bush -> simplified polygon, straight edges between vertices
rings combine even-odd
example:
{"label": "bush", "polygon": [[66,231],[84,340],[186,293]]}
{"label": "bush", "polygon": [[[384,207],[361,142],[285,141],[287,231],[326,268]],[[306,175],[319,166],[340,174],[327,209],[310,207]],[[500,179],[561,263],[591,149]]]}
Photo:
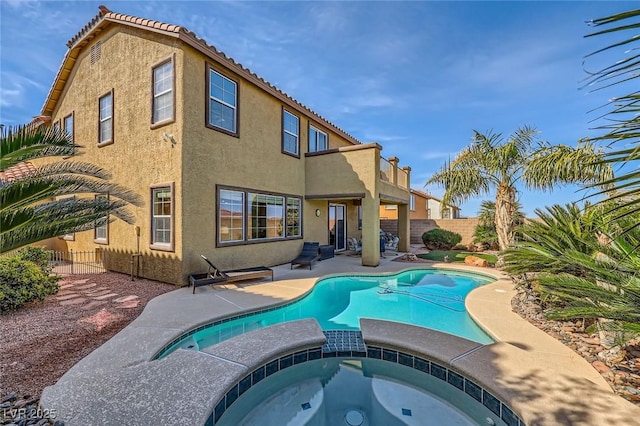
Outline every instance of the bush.
{"label": "bush", "polygon": [[0,257],[0,312],[16,309],[28,302],[36,300],[43,300],[45,297],[58,291],[58,286],[57,282],[59,278],[55,276],[51,276],[37,264],[31,261],[22,259],[19,254],[14,256],[4,257]]}
{"label": "bush", "polygon": [[462,238],[459,234],[449,231],[436,228],[422,234],[422,240],[428,250],[449,250],[461,242]]}
{"label": "bush", "polygon": [[19,250],[16,254],[20,259],[30,261],[34,263],[39,266],[42,270],[48,274],[52,271],[52,267],[49,262],[50,258],[50,254],[45,248],[41,247],[32,247],[30,246]]}

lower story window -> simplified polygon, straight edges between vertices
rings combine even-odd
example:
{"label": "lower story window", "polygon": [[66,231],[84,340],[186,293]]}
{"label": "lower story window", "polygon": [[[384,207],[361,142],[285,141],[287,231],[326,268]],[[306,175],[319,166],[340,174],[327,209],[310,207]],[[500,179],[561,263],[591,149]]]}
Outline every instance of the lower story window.
{"label": "lower story window", "polygon": [[218,190],[218,222],[217,231],[219,243],[239,243],[253,241],[302,237],[302,198],[233,189],[222,189]]}
{"label": "lower story window", "polygon": [[286,237],[297,237],[301,236],[301,198],[287,198],[287,222]]}
{"label": "lower story window", "polygon": [[[102,243],[108,243],[108,214],[105,221],[96,221],[94,227],[94,241]],[[108,201],[108,195],[96,195],[95,198],[97,200],[101,200]]]}
{"label": "lower story window", "polygon": [[268,239],[284,237],[284,197],[261,194],[248,193],[249,227],[249,239],[253,240],[258,239]]}
{"label": "lower story window", "polygon": [[218,237],[220,242],[232,242],[244,240],[244,192],[232,190],[219,190],[218,223]]}
{"label": "lower story window", "polygon": [[151,238],[152,248],[168,249],[172,249],[173,239],[173,185],[163,186],[152,187],[151,193],[152,203]]}

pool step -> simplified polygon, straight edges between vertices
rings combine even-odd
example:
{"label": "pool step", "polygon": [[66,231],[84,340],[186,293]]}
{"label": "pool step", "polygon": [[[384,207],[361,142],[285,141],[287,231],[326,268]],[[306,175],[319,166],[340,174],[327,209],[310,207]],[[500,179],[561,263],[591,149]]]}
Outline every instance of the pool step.
{"label": "pool step", "polygon": [[328,330],[323,331],[327,340],[322,347],[323,354],[335,353],[335,356],[339,357],[348,356],[366,356],[367,349],[362,337],[362,333],[358,330]]}

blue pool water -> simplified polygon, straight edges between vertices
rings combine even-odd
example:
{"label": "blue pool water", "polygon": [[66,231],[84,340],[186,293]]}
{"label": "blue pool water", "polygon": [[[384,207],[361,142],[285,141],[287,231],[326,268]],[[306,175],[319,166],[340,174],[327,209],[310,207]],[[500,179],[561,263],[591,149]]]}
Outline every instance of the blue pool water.
{"label": "blue pool water", "polygon": [[427,270],[412,270],[389,276],[341,276],[320,280],[308,295],[297,301],[281,307],[248,315],[207,327],[178,341],[161,353],[160,358],[178,348],[198,350],[244,333],[267,326],[300,319],[315,318],[323,330],[358,330],[360,318],[371,318],[401,322],[438,330],[482,343],[494,342],[470,317],[465,309],[464,299],[471,290],[495,280],[481,275],[431,269]]}

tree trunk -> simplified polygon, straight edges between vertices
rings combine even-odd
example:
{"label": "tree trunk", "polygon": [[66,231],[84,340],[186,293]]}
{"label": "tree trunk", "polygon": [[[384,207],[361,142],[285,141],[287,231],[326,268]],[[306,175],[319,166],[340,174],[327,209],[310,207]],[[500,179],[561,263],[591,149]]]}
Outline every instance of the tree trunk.
{"label": "tree trunk", "polygon": [[497,190],[495,208],[495,223],[499,246],[500,250],[504,250],[513,244],[514,240],[513,222],[515,202],[515,188],[504,185],[500,185]]}

